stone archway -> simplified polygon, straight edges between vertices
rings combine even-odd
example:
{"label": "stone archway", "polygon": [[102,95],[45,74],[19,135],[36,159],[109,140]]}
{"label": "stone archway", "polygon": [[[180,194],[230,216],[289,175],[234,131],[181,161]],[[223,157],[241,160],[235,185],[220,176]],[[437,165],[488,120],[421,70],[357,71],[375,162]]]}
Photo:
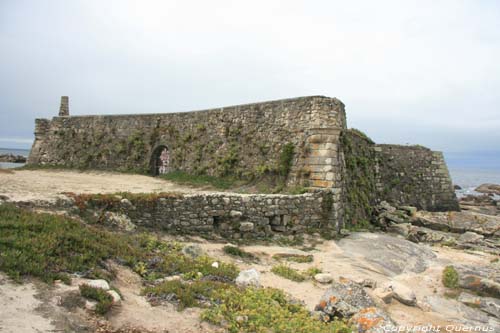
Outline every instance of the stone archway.
{"label": "stone archway", "polygon": [[151,171],[152,175],[156,176],[160,175],[165,174],[171,171],[171,160],[170,151],[166,145],[160,145],[154,149],[151,158]]}

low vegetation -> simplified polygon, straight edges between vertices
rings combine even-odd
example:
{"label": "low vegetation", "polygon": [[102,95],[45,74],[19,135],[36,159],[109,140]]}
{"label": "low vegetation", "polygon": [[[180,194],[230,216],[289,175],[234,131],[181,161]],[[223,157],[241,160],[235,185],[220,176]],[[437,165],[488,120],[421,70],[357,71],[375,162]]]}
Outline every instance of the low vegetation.
{"label": "low vegetation", "polygon": [[452,266],[447,266],[443,271],[442,278],[442,282],[445,287],[454,289],[459,287],[459,277],[458,273],[454,267]]}
{"label": "low vegetation", "polygon": [[223,252],[229,255],[242,258],[245,259],[256,260],[257,258],[256,256],[251,253],[245,251],[238,247],[229,245],[227,245],[223,247]]}
{"label": "low vegetation", "polygon": [[136,259],[145,256],[139,246],[132,243],[126,238],[93,228],[71,219],[60,216],[30,212],[4,203],[0,208],[0,269],[17,281],[22,276],[33,276],[38,277],[47,282],[57,279],[68,280],[68,273],[78,272],[90,276],[98,272],[106,259],[118,258],[126,264],[132,265]]}
{"label": "low vegetation", "polygon": [[106,270],[105,260],[113,259],[132,268],[144,278],[151,280],[167,275],[181,274],[187,278],[193,278],[201,276],[209,276],[222,280],[233,280],[238,274],[237,268],[231,264],[221,263],[218,269],[212,266],[214,260],[205,256],[193,258],[182,255],[182,246],[174,242],[164,242],[149,234],[130,235],[107,231],[66,217],[42,213],[36,213],[3,203],[0,207],[0,270],[5,272],[14,279],[18,280],[23,276],[34,276],[48,282],[58,279],[69,281],[70,274],[79,273],[89,278],[104,278],[109,280],[111,272]]}
{"label": "low vegetation", "polygon": [[230,284],[213,281],[209,281],[199,280],[191,282],[186,282],[179,280],[171,280],[152,287],[148,287],[143,290],[143,293],[149,300],[153,304],[161,303],[161,300],[168,299],[177,303],[179,311],[189,307],[199,307],[203,305],[202,300],[208,300],[214,297],[216,292],[230,287]]}
{"label": "low vegetation", "polygon": [[95,312],[98,314],[103,315],[107,313],[111,309],[113,304],[113,300],[112,296],[102,289],[83,284],[79,288],[81,296],[96,302]]}
{"label": "low vegetation", "polygon": [[286,253],[279,253],[274,255],[273,254],[273,258],[277,260],[285,260],[300,263],[308,263],[313,262],[313,255],[292,254]]}
{"label": "low vegetation", "polygon": [[197,186],[209,186],[216,189],[228,189],[235,186],[239,183],[238,180],[232,177],[218,177],[206,175],[195,175],[182,171],[174,171],[168,173],[161,176],[161,178],[180,184],[184,185]]}
{"label": "low vegetation", "polygon": [[[231,332],[295,332],[302,333],[351,332],[351,328],[341,321],[323,323],[312,317],[304,306],[288,299],[283,292],[275,289],[240,288],[233,283],[239,271],[234,265],[220,262],[214,266],[214,259],[206,256],[193,258],[182,253],[182,245],[175,242],[165,242],[151,234],[124,234],[113,232],[66,217],[34,212],[3,203],[0,207],[0,270],[19,281],[22,276],[33,276],[49,282],[59,278],[68,281],[72,273],[78,273],[84,277],[112,279],[112,273],[107,267],[106,260],[111,259],[130,267],[148,281],[171,275],[181,275],[181,279],[167,281],[146,288],[143,292],[152,303],[167,301],[178,303],[179,309],[193,306],[204,307],[203,320],[226,327]],[[80,288],[81,296],[96,302],[95,313],[105,314],[112,308],[113,297],[101,289],[82,284]],[[301,273],[284,265],[273,267],[273,272],[296,281],[302,281],[320,271],[316,269]],[[246,257],[248,253],[236,247],[228,247],[225,251],[233,255]]]}
{"label": "low vegetation", "polygon": [[282,264],[271,267],[273,268],[270,271],[277,275],[290,280],[297,282],[301,282],[305,280],[306,280],[306,276],[297,270],[293,268],[288,265]]}
{"label": "low vegetation", "polygon": [[292,333],[352,333],[352,328],[342,321],[334,321],[330,323],[324,323],[312,318],[306,308],[295,302],[290,301],[282,291],[270,288],[260,288],[262,289],[249,288],[243,289],[232,287],[218,292],[216,297],[217,301],[214,306],[210,307],[203,313],[202,318],[214,324],[221,325],[224,323],[230,333],[243,332],[269,332]]}

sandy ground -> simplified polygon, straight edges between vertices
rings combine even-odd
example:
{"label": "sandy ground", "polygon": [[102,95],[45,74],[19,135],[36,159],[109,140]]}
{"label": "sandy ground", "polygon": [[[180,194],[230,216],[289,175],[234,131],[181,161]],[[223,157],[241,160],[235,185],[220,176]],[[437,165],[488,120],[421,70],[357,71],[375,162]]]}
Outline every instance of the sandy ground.
{"label": "sandy ground", "polygon": [[[330,273],[337,281],[341,276],[358,282],[366,278],[374,279],[380,285],[391,280],[395,280],[405,285],[414,291],[419,302],[426,296],[437,295],[442,295],[446,292],[441,282],[442,270],[446,265],[456,262],[473,265],[488,265],[494,256],[482,253],[466,253],[462,251],[438,246],[431,248],[437,256],[431,263],[428,269],[421,273],[402,274],[392,277],[386,275],[361,257],[354,259],[343,252],[336,242],[332,240],[317,245],[315,250],[306,252],[287,247],[256,245],[241,247],[246,251],[257,255],[261,260],[257,263],[250,263],[239,260],[225,254],[221,248],[226,244],[216,244],[201,240],[200,246],[210,255],[223,261],[235,263],[240,269],[256,268],[261,274],[261,284],[266,287],[273,287],[281,289],[303,302],[308,309],[313,310],[328,287],[310,280],[303,282],[294,282],[280,277],[270,272],[271,266],[278,263],[270,257],[277,253],[292,253],[311,254],[315,257],[313,263],[289,263],[291,267],[302,270],[312,267],[320,268],[324,273]],[[429,311],[423,307],[411,307],[394,300],[389,305],[381,303],[380,306],[385,309],[396,323],[414,326],[431,324],[445,326],[459,323],[451,321],[437,313]]]}
{"label": "sandy ground", "polygon": [[[328,286],[309,280],[299,283],[282,278],[270,272],[271,267],[278,263],[272,256],[278,253],[312,254],[315,260],[311,263],[288,263],[294,268],[302,270],[312,267],[320,268],[324,272],[332,274],[337,281],[341,276],[353,280],[361,280],[368,277],[376,281],[378,285],[390,280],[394,279],[411,288],[416,294],[418,302],[429,295],[443,295],[445,290],[441,282],[441,274],[445,265],[458,261],[464,264],[479,265],[488,265],[493,256],[482,253],[467,253],[449,248],[439,247],[432,247],[437,256],[431,263],[428,269],[421,273],[401,274],[390,278],[361,257],[354,260],[342,251],[336,241],[332,240],[317,244],[315,250],[304,252],[297,248],[285,247],[274,245],[259,245],[243,246],[242,248],[258,257],[259,261],[245,261],[225,254],[222,249],[227,243],[215,243],[195,237],[192,241],[198,243],[206,253],[217,260],[234,263],[241,269],[256,268],[261,274],[261,284],[266,287],[272,287],[281,289],[303,302],[308,309],[313,310]],[[91,327],[97,319],[79,305],[69,309],[62,304],[72,294],[77,296],[79,279],[74,279],[72,287],[59,283],[54,287],[50,287],[40,282],[34,283],[16,284],[0,274],[0,332],[25,332],[29,333],[69,331],[74,332],[88,332],[78,327]],[[127,268],[113,265],[118,277],[111,284],[120,290],[124,298],[119,306],[115,307],[107,317],[108,322],[113,327],[139,327],[158,332],[180,333],[203,332],[224,332],[224,330],[200,321],[201,309],[187,309],[179,313],[173,305],[151,306],[141,294],[142,285],[140,277]],[[380,304],[390,315],[396,323],[407,325],[441,325],[458,324],[437,313],[429,311],[422,306],[410,307],[393,300],[391,304]],[[173,240],[174,236],[165,236],[165,240]]]}
{"label": "sandy ground", "polygon": [[43,316],[41,311],[36,310],[42,305],[42,301],[35,297],[38,293],[37,289],[33,283],[20,284],[16,284],[8,280],[4,275],[0,273],[0,332],[5,333],[17,333],[24,332],[28,333],[35,332],[52,332],[56,327],[51,323],[51,319]]}
{"label": "sandy ground", "polygon": [[60,197],[62,192],[86,193],[105,193],[128,192],[136,193],[153,192],[174,192],[187,193],[204,192],[193,188],[176,184],[160,179],[146,176],[104,172],[86,172],[51,170],[17,170],[10,172],[0,172],[0,195],[6,196],[12,201],[23,201],[42,200],[47,201],[54,200]]}

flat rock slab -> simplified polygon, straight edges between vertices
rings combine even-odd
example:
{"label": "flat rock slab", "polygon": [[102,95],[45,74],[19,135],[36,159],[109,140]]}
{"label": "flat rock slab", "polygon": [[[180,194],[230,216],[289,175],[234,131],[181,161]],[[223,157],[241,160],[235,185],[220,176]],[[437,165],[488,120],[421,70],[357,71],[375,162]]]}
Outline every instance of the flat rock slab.
{"label": "flat rock slab", "polygon": [[362,257],[388,276],[393,276],[405,273],[420,273],[424,271],[428,268],[429,264],[436,256],[432,250],[427,246],[413,243],[404,239],[385,234],[375,233],[354,233],[347,237],[339,241],[338,245],[344,252],[346,256],[358,257]]}
{"label": "flat rock slab", "polygon": [[417,213],[416,218],[412,219],[412,224],[423,226],[431,229],[457,233],[464,233],[469,231],[486,236],[500,236],[500,217],[482,214],[468,211],[458,212],[428,212],[422,211]]}

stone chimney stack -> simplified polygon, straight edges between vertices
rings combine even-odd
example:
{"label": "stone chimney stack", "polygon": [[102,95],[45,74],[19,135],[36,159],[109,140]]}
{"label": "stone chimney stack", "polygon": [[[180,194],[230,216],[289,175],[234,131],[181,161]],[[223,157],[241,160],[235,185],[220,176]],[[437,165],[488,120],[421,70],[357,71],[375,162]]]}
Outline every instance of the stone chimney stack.
{"label": "stone chimney stack", "polygon": [[61,100],[60,104],[59,115],[61,117],[65,116],[69,116],[69,97],[67,96],[61,96]]}

